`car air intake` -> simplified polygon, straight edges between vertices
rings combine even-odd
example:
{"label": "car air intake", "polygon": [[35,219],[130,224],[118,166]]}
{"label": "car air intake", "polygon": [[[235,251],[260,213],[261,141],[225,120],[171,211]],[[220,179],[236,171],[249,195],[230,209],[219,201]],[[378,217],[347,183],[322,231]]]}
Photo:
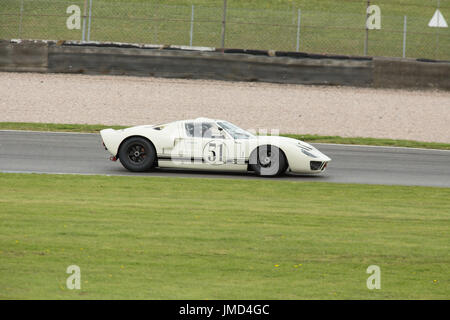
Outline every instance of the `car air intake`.
{"label": "car air intake", "polygon": [[319,161],[310,161],[310,166],[311,170],[319,170],[322,166],[323,162]]}

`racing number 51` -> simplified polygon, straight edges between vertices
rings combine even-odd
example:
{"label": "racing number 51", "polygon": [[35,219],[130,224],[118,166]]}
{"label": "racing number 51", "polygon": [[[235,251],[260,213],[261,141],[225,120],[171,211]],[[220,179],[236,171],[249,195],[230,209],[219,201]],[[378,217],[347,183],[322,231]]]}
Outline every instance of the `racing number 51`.
{"label": "racing number 51", "polygon": [[223,150],[224,145],[221,143],[212,142],[208,144],[208,162],[211,163],[218,164],[222,164],[224,159]]}

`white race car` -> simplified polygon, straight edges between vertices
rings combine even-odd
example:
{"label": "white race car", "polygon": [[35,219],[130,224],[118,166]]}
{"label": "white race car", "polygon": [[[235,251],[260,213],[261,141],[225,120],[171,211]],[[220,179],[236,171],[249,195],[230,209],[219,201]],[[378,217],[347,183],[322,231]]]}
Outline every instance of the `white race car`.
{"label": "white race car", "polygon": [[119,159],[123,166],[130,171],[138,172],[147,171],[155,167],[217,170],[224,171],[239,171],[243,172],[252,171],[258,175],[269,176],[276,176],[288,171],[296,173],[322,173],[331,159],[312,146],[299,140],[274,135],[268,136],[255,135],[236,126],[227,121],[204,118],[199,118],[192,120],[177,121],[161,125],[152,125],[136,126],[121,130],[105,129],[100,131],[104,146],[112,155],[111,160],[115,161]]}

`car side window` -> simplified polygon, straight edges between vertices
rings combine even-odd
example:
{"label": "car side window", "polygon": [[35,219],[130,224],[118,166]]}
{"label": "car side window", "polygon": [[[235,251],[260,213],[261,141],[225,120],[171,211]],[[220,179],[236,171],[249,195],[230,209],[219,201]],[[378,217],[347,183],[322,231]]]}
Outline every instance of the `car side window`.
{"label": "car side window", "polygon": [[189,137],[194,137],[194,124],[192,123],[185,123],[186,136],[187,135]]}
{"label": "car side window", "polygon": [[200,138],[202,137],[206,138],[210,138],[215,135],[216,131],[220,130],[216,127],[218,126],[212,123],[203,123],[197,122],[195,123],[191,122],[187,122],[186,124],[185,122],[185,127],[186,135],[189,137],[196,137]]}
{"label": "car side window", "polygon": [[186,122],[184,125],[184,126],[186,130],[186,135],[191,138],[201,138],[205,133],[205,123],[195,122]]}
{"label": "car side window", "polygon": [[214,129],[216,126],[214,124],[210,123],[202,123],[202,137],[207,138],[211,138],[213,134]]}
{"label": "car side window", "polygon": [[186,135],[189,137],[199,137],[201,138],[205,131],[203,124],[199,123],[195,123],[190,122],[186,123],[185,124]]}

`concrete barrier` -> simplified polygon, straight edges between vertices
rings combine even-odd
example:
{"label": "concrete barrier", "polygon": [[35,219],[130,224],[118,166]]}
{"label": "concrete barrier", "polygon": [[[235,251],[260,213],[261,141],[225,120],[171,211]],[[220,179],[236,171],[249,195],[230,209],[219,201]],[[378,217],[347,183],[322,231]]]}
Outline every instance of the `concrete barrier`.
{"label": "concrete barrier", "polygon": [[47,72],[48,60],[48,46],[47,42],[37,41],[27,41],[15,43],[13,42],[0,40],[0,71],[25,72]]}
{"label": "concrete barrier", "polygon": [[374,58],[374,70],[373,87],[393,88],[429,88],[450,90],[450,63],[446,62],[430,61],[426,62],[409,59],[387,58]]}
{"label": "concrete barrier", "polygon": [[340,85],[370,87],[421,88],[431,88],[450,89],[450,62],[429,62],[401,59],[322,55],[304,53],[233,49],[217,50],[213,48],[145,45],[116,43],[91,43],[43,41],[12,41],[0,41],[0,71],[27,71],[57,73],[74,73],[148,76],[174,78],[229,80],[238,81],[254,81],[297,84]]}
{"label": "concrete barrier", "polygon": [[48,72],[99,74],[111,74],[147,76],[174,78],[207,79],[242,81],[257,81],[281,83],[325,84],[340,85],[369,85],[372,81],[372,70],[371,61],[320,59],[297,59],[285,57],[273,57],[245,54],[227,54],[216,52],[188,51],[180,50],[148,50],[131,48],[68,46],[49,46],[49,59]]}

